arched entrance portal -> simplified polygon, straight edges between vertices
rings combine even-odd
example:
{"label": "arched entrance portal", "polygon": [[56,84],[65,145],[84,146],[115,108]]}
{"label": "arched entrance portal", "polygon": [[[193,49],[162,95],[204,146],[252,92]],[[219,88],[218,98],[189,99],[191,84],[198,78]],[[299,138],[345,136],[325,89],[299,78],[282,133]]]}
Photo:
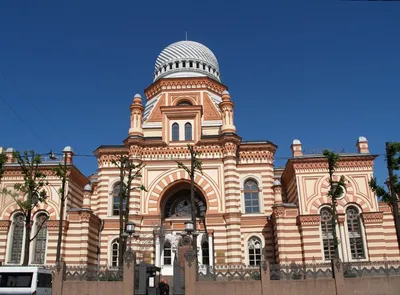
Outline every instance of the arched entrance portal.
{"label": "arched entrance portal", "polygon": [[[191,192],[190,188],[184,183],[179,185],[167,195],[165,202],[161,204],[164,205],[161,209],[162,215],[163,220],[170,218],[181,218],[190,219],[192,215]],[[195,209],[197,218],[204,218],[207,208],[206,202],[202,194],[196,190],[195,193]]]}
{"label": "arched entrance portal", "polygon": [[[192,214],[190,182],[186,181],[180,181],[174,184],[163,193],[160,205],[161,221],[163,225],[163,232],[158,236],[156,236],[156,266],[160,267],[162,275],[168,276],[173,274],[173,262],[178,249],[185,221],[191,220]],[[197,242],[199,251],[199,260],[200,264],[210,264],[210,259],[213,255],[212,250],[212,238],[206,231],[205,222],[205,218],[207,210],[207,201],[201,189],[195,186],[195,209],[197,220],[199,234],[197,238]]]}

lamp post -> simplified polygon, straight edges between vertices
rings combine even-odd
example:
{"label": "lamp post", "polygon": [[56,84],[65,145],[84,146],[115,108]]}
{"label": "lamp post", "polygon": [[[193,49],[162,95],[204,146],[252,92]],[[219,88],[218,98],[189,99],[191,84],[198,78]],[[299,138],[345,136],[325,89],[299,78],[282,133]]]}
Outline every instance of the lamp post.
{"label": "lamp post", "polygon": [[128,221],[125,226],[125,231],[129,236],[129,250],[132,251],[131,245],[132,235],[135,233],[136,225],[134,222],[130,221]]}

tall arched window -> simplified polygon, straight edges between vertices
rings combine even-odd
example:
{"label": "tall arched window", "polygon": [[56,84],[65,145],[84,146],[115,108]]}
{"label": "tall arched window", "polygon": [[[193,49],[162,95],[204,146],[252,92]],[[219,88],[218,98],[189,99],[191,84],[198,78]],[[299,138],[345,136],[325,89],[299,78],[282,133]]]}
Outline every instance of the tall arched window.
{"label": "tall arched window", "polygon": [[172,141],[179,141],[179,127],[178,123],[174,123],[172,126]]}
{"label": "tall arched window", "polygon": [[[113,215],[119,215],[120,201],[120,191],[121,187],[120,182],[119,182],[115,184],[113,190]],[[125,212],[126,206],[126,199],[123,199],[123,209]],[[124,190],[125,190],[125,186],[123,183],[122,188]]]}
{"label": "tall arched window", "polygon": [[169,241],[166,241],[164,245],[163,252],[163,264],[166,265],[171,265],[172,263],[172,250],[171,245]]}
{"label": "tall arched window", "polygon": [[118,266],[119,250],[119,243],[118,239],[116,239],[112,242],[111,247],[111,265],[112,267],[116,267]]}
{"label": "tall arched window", "polygon": [[18,264],[21,263],[21,258],[23,242],[24,230],[24,215],[20,213],[16,213],[13,218],[12,231],[11,252],[10,261],[12,263]]}
{"label": "tall arched window", "polygon": [[262,249],[261,241],[259,238],[255,237],[251,237],[248,241],[248,257],[249,265],[253,266],[258,265],[260,265],[261,259],[261,247]]}
{"label": "tall arched window", "polygon": [[192,139],[192,126],[189,122],[185,124],[185,141],[191,141]]}
{"label": "tall arched window", "polygon": [[201,246],[202,252],[202,264],[205,265],[209,265],[210,260],[209,253],[209,245],[208,241],[204,241]]}
{"label": "tall arched window", "polygon": [[364,242],[363,244],[362,228],[359,211],[355,206],[351,206],[347,208],[346,213],[347,225],[349,242],[351,254],[352,259],[365,259]]}
{"label": "tall arched window", "polygon": [[330,260],[334,258],[334,254],[335,248],[334,250],[333,230],[333,226],[332,222],[333,216],[331,210],[328,208],[322,208],[320,212],[321,218],[321,227],[323,243],[324,255],[325,260]]}
{"label": "tall arched window", "polygon": [[35,224],[36,223],[35,227],[36,229],[34,233],[35,234],[37,233],[34,244],[34,248],[35,250],[33,259],[33,263],[36,264],[44,264],[45,262],[46,251],[47,243],[47,221],[48,217],[47,214],[43,213],[39,213],[36,218]]}
{"label": "tall arched window", "polygon": [[253,180],[247,180],[244,185],[244,189],[245,209],[245,213],[258,213],[260,212],[259,207],[259,189],[257,183]]}

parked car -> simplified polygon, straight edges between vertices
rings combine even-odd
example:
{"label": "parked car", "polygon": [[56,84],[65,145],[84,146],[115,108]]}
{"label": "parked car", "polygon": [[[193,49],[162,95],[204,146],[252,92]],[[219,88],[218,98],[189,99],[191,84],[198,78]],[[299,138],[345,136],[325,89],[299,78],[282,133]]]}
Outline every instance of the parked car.
{"label": "parked car", "polygon": [[26,266],[2,266],[0,269],[0,294],[3,295],[13,294],[14,295],[52,295],[52,275],[51,270],[45,269],[40,267]]}

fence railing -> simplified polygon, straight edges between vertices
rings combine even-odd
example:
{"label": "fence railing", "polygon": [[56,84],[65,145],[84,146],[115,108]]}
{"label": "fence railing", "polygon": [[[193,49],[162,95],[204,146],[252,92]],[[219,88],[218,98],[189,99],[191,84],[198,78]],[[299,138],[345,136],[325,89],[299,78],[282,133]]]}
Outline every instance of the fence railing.
{"label": "fence railing", "polygon": [[[326,263],[293,263],[282,263],[280,264],[268,263],[263,267],[269,267],[270,280],[297,280],[324,279],[333,278],[332,264],[330,262]],[[261,280],[261,266],[231,265],[218,265],[213,267],[206,265],[198,265],[198,280],[202,281],[209,280],[225,280],[229,281],[236,280]],[[400,261],[394,261],[384,260],[382,261],[367,261],[361,262],[357,261],[340,263],[340,267],[343,267],[343,274],[344,278],[368,277],[400,276]]]}
{"label": "fence railing", "polygon": [[89,281],[122,281],[123,277],[123,268],[111,268],[107,266],[102,267],[92,266],[80,266],[82,265],[75,266],[71,266],[67,265],[65,270],[64,277],[65,280]]}
{"label": "fence railing", "polygon": [[217,280],[221,281],[242,280],[261,280],[260,267],[258,266],[234,265],[219,265],[215,266],[203,265],[198,265],[198,280],[213,280],[217,281]]}
{"label": "fence railing", "polygon": [[396,276],[400,276],[400,261],[396,261],[384,260],[385,261],[361,262],[347,262],[343,263],[343,273],[345,278],[368,277]]}
{"label": "fence railing", "polygon": [[292,263],[288,264],[270,264],[270,280],[290,280],[309,279],[328,278],[332,278],[332,272],[331,263],[305,263],[301,264]]}

